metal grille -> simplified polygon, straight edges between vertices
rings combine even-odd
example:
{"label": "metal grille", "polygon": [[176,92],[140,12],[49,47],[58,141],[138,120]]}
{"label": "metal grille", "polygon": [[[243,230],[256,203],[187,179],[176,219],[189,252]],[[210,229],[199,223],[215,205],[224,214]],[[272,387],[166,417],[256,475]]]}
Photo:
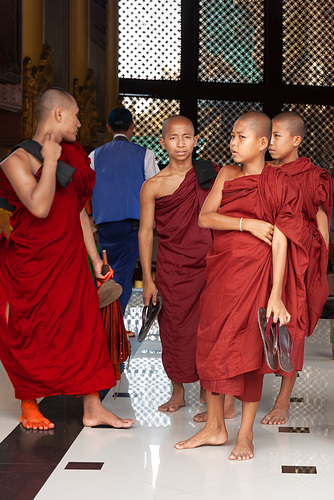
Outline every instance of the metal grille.
{"label": "metal grille", "polygon": [[119,78],[125,78],[159,80],[176,80],[180,79],[181,57],[181,0],[149,0],[135,0],[119,0]]}
{"label": "metal grille", "polygon": [[161,169],[168,164],[168,155],[161,147],[159,141],[163,121],[170,116],[180,113],[180,104],[178,100],[157,99],[153,98],[126,96],[121,96],[123,106],[131,111],[135,125],[134,131],[133,142],[150,149],[154,151],[156,160]]}
{"label": "metal grille", "polygon": [[250,102],[244,102],[204,100],[198,100],[198,111],[197,124],[199,140],[197,149],[200,158],[210,160],[221,165],[234,162],[229,147],[231,133],[233,125],[240,115],[248,111],[263,111],[262,103]]}
{"label": "metal grille", "polygon": [[200,0],[199,47],[198,76],[199,81],[208,82],[243,83],[258,83],[263,81],[264,65],[264,0],[218,0],[212,1]]}
{"label": "metal grille", "polygon": [[283,0],[283,83],[293,85],[334,86],[333,74],[334,60],[332,35],[334,20],[334,3],[327,0],[303,0]]}
{"label": "metal grille", "polygon": [[313,163],[319,166],[327,168],[333,175],[334,171],[334,146],[332,138],[333,125],[334,121],[334,106],[302,104],[285,104],[282,111],[295,111],[301,115],[305,121],[306,125],[306,136],[299,149],[300,156],[306,156],[310,158]]}

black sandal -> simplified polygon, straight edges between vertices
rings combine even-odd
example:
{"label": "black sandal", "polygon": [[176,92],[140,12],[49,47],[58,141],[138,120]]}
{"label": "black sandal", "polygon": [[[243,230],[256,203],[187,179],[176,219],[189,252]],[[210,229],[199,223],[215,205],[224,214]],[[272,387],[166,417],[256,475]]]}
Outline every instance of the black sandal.
{"label": "black sandal", "polygon": [[142,326],[138,336],[138,341],[141,342],[145,339],[155,318],[156,318],[160,311],[162,307],[162,299],[160,294],[158,292],[157,297],[157,302],[154,306],[151,298],[148,306],[144,306],[142,312]]}

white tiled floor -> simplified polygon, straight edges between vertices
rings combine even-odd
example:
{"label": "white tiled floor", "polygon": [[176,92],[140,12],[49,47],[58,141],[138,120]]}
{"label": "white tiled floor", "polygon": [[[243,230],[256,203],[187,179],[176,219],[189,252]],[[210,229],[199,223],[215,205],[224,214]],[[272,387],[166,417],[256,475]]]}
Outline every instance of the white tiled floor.
{"label": "white tiled floor", "polygon": [[[291,417],[288,426],[309,427],[311,433],[279,433],[277,427],[261,425],[260,419],[271,407],[280,384],[280,379],[271,375],[265,378],[264,390],[255,425],[255,458],[247,462],[232,462],[228,459],[240,422],[240,405],[238,401],[236,418],[227,422],[229,437],[228,443],[221,447],[204,447],[193,450],[178,451],[173,448],[174,443],[195,433],[202,426],[192,421],[193,414],[206,408],[198,403],[199,388],[198,383],[186,386],[187,405],[174,414],[164,414],[157,411],[157,406],[168,398],[170,389],[168,380],[161,365],[161,347],[156,324],[149,336],[139,347],[122,379],[121,393],[129,392],[131,398],[119,397],[115,402],[110,392],[105,400],[105,405],[118,415],[135,418],[136,423],[132,429],[126,430],[84,428],[36,497],[36,500],[104,500],[118,498],[129,500],[171,499],[181,500],[218,499],[228,496],[238,499],[242,497],[252,500],[311,499],[332,495],[333,485],[332,475],[334,463],[334,363],[331,359],[331,345],[329,341],[329,320],[320,320],[316,331],[306,343],[305,367],[297,382],[292,396],[304,398],[304,403],[291,403]],[[5,374],[1,371],[0,376],[3,389],[0,400],[0,437],[2,438],[16,425],[19,414],[18,404],[12,400],[12,392]],[[64,469],[68,462],[87,462],[104,462],[101,470],[88,471]],[[281,465],[306,466],[315,466],[318,474],[282,474]],[[134,323],[132,327],[138,331],[139,325]],[[131,312],[135,318],[137,310]]]}

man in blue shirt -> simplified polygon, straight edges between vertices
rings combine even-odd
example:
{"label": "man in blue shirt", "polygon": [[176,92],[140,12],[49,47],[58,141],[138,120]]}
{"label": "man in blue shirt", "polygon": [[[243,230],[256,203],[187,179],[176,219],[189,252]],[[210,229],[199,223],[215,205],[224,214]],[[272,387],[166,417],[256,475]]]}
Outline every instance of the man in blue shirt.
{"label": "man in blue shirt", "polygon": [[91,167],[96,171],[96,181],[92,198],[93,217],[98,227],[98,237],[100,250],[107,250],[108,264],[113,268],[115,281],[121,284],[123,288],[123,292],[119,299],[123,315],[132,291],[132,282],[135,266],[139,258],[138,235],[140,212],[139,194],[144,181],[155,175],[159,170],[152,151],[131,142],[134,128],[133,120],[130,111],[121,107],[113,109],[108,115],[108,131],[113,134],[113,140],[90,153]]}

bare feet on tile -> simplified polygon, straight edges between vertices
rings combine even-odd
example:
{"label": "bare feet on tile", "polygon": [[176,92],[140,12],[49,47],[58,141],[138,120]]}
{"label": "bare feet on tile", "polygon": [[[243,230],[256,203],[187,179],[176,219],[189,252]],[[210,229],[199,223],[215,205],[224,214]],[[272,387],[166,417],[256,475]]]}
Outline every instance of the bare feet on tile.
{"label": "bare feet on tile", "polygon": [[[234,418],[235,416],[235,400],[234,396],[229,395],[225,395],[224,406],[224,418],[227,419]],[[199,423],[208,421],[207,420],[207,411],[196,414],[193,418],[194,421]]]}
{"label": "bare feet on tile", "polygon": [[253,440],[253,436],[251,434],[247,435],[242,435],[241,436],[239,432],[237,439],[236,446],[232,451],[229,458],[231,460],[243,461],[248,460],[254,457],[254,448],[252,440]]}
{"label": "bare feet on tile", "polygon": [[184,389],[183,384],[176,382],[172,382],[173,388],[173,392],[171,397],[170,400],[163,404],[158,407],[158,410],[164,412],[175,412],[181,407],[185,406],[184,391]]}
{"label": "bare feet on tile", "polygon": [[27,429],[42,430],[49,430],[54,428],[56,426],[52,422],[42,415],[42,414],[39,410],[36,400],[21,400],[21,407],[22,413],[20,419],[21,424]]}
{"label": "bare feet on tile", "polygon": [[273,425],[282,425],[286,423],[289,419],[289,406],[277,406],[275,405],[271,412],[270,412],[261,420],[262,424]]}
{"label": "bare feet on tile", "polygon": [[91,427],[101,425],[108,425],[117,428],[128,428],[132,426],[135,422],[131,419],[122,419],[112,413],[105,408],[102,404],[99,397],[98,393],[93,393],[83,397],[84,410],[83,423],[84,426]]}
{"label": "bare feet on tile", "polygon": [[180,450],[187,449],[192,449],[200,446],[207,445],[215,446],[224,445],[228,438],[227,432],[225,426],[221,427],[217,427],[211,426],[206,425],[202,430],[189,439],[184,441],[181,441],[174,445],[175,448]]}

